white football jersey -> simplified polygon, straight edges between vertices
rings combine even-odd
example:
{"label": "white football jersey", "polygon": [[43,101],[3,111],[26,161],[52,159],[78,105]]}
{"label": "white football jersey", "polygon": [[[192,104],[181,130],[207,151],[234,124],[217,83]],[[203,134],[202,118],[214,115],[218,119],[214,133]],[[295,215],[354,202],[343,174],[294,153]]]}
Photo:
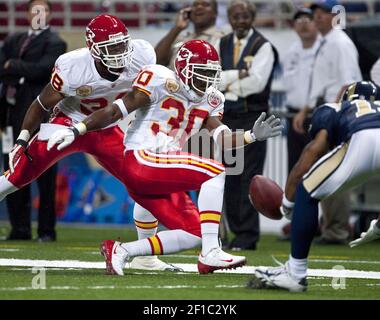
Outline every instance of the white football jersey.
{"label": "white football jersey", "polygon": [[[124,143],[127,150],[147,149],[165,152],[168,151],[180,150],[187,139],[190,135],[194,134],[200,130],[206,118],[213,116],[222,117],[224,106],[224,97],[221,91],[215,90],[206,95],[198,102],[191,101],[188,94],[173,71],[161,65],[151,65],[143,68],[134,82],[132,86],[146,93],[150,98],[151,103],[148,107],[137,109],[135,118],[131,123],[126,133]],[[156,147],[164,145],[169,146],[169,150],[161,150]],[[163,139],[167,141],[158,141]]]}
{"label": "white football jersey", "polygon": [[65,95],[65,98],[59,102],[54,111],[54,113],[61,111],[75,123],[81,122],[89,115],[97,110],[108,106],[115,100],[120,98],[132,89],[132,84],[138,73],[145,65],[149,65],[156,62],[156,57],[154,49],[146,40],[132,40],[133,51],[131,64],[119,77],[116,81],[110,81],[101,77],[96,69],[94,60],[88,48],[84,48],[72,51],[62,55],[57,59],[51,80],[51,84],[54,89]]}

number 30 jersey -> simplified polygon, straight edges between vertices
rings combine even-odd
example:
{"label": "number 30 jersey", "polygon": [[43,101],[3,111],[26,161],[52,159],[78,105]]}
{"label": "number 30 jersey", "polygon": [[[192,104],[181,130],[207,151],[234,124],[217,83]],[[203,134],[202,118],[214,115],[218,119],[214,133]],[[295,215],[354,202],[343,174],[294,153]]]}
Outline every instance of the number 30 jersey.
{"label": "number 30 jersey", "polygon": [[142,67],[156,62],[156,57],[154,49],[146,40],[132,40],[131,44],[133,48],[132,60],[131,65],[126,67],[125,70],[116,81],[110,81],[101,77],[96,69],[94,60],[88,48],[84,48],[72,51],[62,55],[57,59],[51,79],[51,84],[53,88],[63,94],[65,98],[59,102],[54,111],[54,113],[62,112],[71,119],[75,123],[80,122],[96,110],[106,107],[111,104],[115,100],[120,98],[126,94],[126,92],[131,90],[133,81]]}
{"label": "number 30 jersey", "polygon": [[[199,131],[207,118],[211,116],[221,117],[223,113],[224,103],[224,96],[219,90],[212,90],[197,101],[193,101],[190,95],[181,84],[175,73],[169,69],[161,65],[151,65],[142,69],[133,84],[133,87],[143,92],[149,96],[151,103],[148,107],[141,108],[136,111],[136,116],[130,125],[126,133],[124,143],[127,150],[134,150],[143,149],[154,150],[160,152],[174,151],[182,149],[183,145],[189,136]],[[163,144],[170,144],[169,150],[160,150],[157,146],[163,145],[161,139],[167,140]]]}

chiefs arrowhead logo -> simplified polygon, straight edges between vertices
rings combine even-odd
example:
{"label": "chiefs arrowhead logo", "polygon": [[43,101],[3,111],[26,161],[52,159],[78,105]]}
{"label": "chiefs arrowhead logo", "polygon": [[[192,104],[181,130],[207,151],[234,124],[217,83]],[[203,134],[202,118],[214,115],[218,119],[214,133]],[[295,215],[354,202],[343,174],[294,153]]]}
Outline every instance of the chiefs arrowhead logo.
{"label": "chiefs arrowhead logo", "polygon": [[186,48],[182,48],[178,51],[177,56],[178,61],[189,61],[192,56],[193,55],[191,51]]}
{"label": "chiefs arrowhead logo", "polygon": [[86,40],[89,41],[93,41],[93,40],[95,37],[95,33],[88,27],[86,27]]}

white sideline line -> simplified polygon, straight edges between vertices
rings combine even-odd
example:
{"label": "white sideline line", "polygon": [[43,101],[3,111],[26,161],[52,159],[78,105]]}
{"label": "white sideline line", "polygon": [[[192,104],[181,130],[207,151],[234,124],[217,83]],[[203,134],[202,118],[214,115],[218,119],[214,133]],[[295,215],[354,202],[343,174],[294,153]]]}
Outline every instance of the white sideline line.
{"label": "white sideline line", "polygon": [[[162,286],[132,285],[121,286],[109,285],[105,285],[103,286],[89,286],[81,288],[74,286],[56,286],[46,287],[46,290],[81,290],[85,289],[87,290],[124,289],[180,289],[205,289],[210,288],[209,286],[201,285],[176,285],[170,286],[168,285]],[[31,291],[42,290],[40,289],[35,289],[32,287],[0,287],[0,292],[13,291]],[[361,287],[378,287],[380,284],[374,283],[363,283],[365,284],[355,285],[350,284],[350,288]],[[218,288],[245,288],[245,285],[217,285],[210,287]],[[331,287],[331,284],[326,283],[324,284],[309,284],[310,287]]]}
{"label": "white sideline line", "polygon": [[311,259],[308,261],[312,262],[323,263],[344,263],[363,264],[372,264],[376,265],[380,264],[380,261],[372,261],[360,260],[362,261],[356,260],[349,260],[331,259]]}
{"label": "white sideline line", "polygon": [[[77,290],[84,289],[93,290],[116,289],[204,289],[208,288],[207,286],[189,285],[160,285],[156,286],[146,285],[139,285],[141,286],[135,285],[119,286],[111,285],[107,285],[103,286],[88,286],[84,288],[73,286],[55,286],[45,288],[51,290]],[[27,291],[42,290],[40,289],[35,289],[32,287],[0,287],[0,291]],[[226,285],[222,288],[244,288],[246,285]],[[216,288],[220,288],[222,286],[213,286]]]}
{"label": "white sideline line", "polygon": [[[21,267],[35,267],[58,268],[70,268],[93,269],[105,269],[105,262],[95,262],[72,260],[43,260],[21,259],[0,259],[0,266]],[[308,276],[315,277],[341,277],[348,278],[371,279],[380,279],[380,272],[357,270],[351,270],[347,269],[345,270],[323,269],[308,269]],[[233,270],[221,270],[215,272],[217,273],[246,274],[253,274],[256,267],[252,266],[246,266]],[[181,268],[186,272],[197,272],[197,265],[195,264],[180,263],[175,265]]]}

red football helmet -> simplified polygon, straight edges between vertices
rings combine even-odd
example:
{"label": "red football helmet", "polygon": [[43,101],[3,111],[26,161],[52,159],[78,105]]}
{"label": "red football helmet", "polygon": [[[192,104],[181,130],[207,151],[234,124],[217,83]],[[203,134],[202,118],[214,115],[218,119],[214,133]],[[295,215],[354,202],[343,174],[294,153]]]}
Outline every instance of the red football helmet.
{"label": "red football helmet", "polygon": [[218,53],[214,47],[206,41],[200,40],[191,40],[184,43],[179,49],[174,64],[176,73],[187,90],[192,90],[199,95],[203,96],[209,87],[216,88],[220,81],[221,66],[220,66]]}
{"label": "red football helmet", "polygon": [[117,17],[107,14],[101,14],[91,20],[91,21],[86,28],[86,44],[94,58],[101,61],[108,69],[111,73],[120,74],[124,68],[130,63],[133,51],[130,44],[131,38],[123,22]]}

